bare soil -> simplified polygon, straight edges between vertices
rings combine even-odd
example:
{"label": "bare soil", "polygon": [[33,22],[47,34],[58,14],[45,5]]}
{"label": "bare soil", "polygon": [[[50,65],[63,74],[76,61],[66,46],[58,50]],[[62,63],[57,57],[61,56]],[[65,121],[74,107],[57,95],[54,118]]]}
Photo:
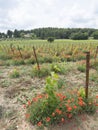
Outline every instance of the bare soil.
{"label": "bare soil", "polygon": [[[43,91],[45,82],[45,78],[31,78],[29,74],[31,66],[17,66],[17,67],[20,71],[21,75],[19,78],[10,78],[9,74],[12,69],[16,67],[11,66],[0,66],[0,130],[35,130],[34,126],[33,126],[26,121],[25,116],[25,111],[26,111],[23,107],[23,101],[26,101],[27,98],[33,97],[34,93]],[[72,119],[65,122],[64,124],[56,126],[53,126],[49,129],[52,130],[98,130],[98,109],[95,114],[91,115],[83,114],[76,117]],[[85,86],[85,73],[80,73],[80,72],[76,70],[72,70],[74,71],[70,72],[66,75],[62,75],[60,76],[65,82],[68,87],[71,87],[78,86],[76,87]],[[98,94],[98,83],[96,82],[90,81],[90,83],[89,85],[91,89],[94,94]],[[96,73],[96,71],[95,70],[91,70],[89,74]]]}

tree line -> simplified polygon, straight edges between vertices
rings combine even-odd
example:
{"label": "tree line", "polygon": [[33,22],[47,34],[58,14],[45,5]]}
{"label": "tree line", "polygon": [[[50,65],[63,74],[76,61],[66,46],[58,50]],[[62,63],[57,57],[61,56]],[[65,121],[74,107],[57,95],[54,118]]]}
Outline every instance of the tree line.
{"label": "tree line", "polygon": [[24,38],[39,39],[48,39],[49,37],[53,37],[55,39],[66,39],[81,40],[85,40],[91,38],[98,39],[98,29],[86,28],[55,28],[49,27],[47,28],[40,28],[29,30],[19,30],[15,29],[14,31],[8,30],[7,33],[0,33],[0,39],[3,38]]}

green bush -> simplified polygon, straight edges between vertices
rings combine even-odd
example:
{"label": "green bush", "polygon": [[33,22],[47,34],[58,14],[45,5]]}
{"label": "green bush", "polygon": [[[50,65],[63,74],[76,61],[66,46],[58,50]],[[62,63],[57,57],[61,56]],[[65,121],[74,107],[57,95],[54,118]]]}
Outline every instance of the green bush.
{"label": "green bush", "polygon": [[64,65],[66,64],[61,64],[53,63],[51,66],[51,71],[55,71],[53,72],[61,74],[66,74],[66,73],[68,70],[69,69],[68,66]]}
{"label": "green bush", "polygon": [[81,72],[85,72],[86,71],[86,67],[83,65],[79,65],[77,69]]}
{"label": "green bush", "polygon": [[60,73],[61,71],[60,66],[57,64],[52,64],[51,67],[51,71],[54,71],[56,73]]}
{"label": "green bush", "polygon": [[40,77],[38,78],[44,77],[50,75],[50,69],[46,66],[42,65],[44,66],[40,66],[40,70],[38,69],[36,65],[35,65],[31,71],[31,74],[30,72],[31,77]]}
{"label": "green bush", "polygon": [[14,68],[10,73],[10,77],[12,78],[16,78],[20,77],[20,73],[18,69],[16,68]]}
{"label": "green bush", "polygon": [[54,42],[54,38],[53,37],[49,37],[47,41],[51,43]]}
{"label": "green bush", "polygon": [[[50,75],[46,80],[45,90],[44,93],[36,94],[35,97],[34,97],[25,104],[26,109],[27,107],[26,117],[32,124],[38,126],[41,130],[41,127],[48,127],[48,126],[60,123],[62,123],[66,122],[66,120],[71,118],[76,115],[81,113],[84,112],[90,113],[95,112],[96,108],[95,100],[91,99],[85,99],[84,94],[83,95],[84,90],[77,90],[72,89],[65,92],[66,93],[58,91],[58,75],[54,74],[56,73],[51,73],[51,77]],[[98,96],[97,97],[98,99]]]}

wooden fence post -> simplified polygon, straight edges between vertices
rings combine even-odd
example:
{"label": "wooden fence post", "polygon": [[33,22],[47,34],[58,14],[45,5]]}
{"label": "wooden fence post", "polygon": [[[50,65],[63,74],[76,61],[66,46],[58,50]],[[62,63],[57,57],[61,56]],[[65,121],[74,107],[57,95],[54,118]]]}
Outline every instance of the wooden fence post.
{"label": "wooden fence post", "polygon": [[97,46],[95,55],[94,59],[95,57],[95,63],[96,61],[96,60],[98,52],[98,46]]}
{"label": "wooden fence post", "polygon": [[39,71],[40,69],[39,62],[38,61],[35,49],[34,45],[33,47],[33,50],[35,58],[37,65]]}
{"label": "wooden fence post", "polygon": [[86,52],[86,80],[85,93],[85,97],[88,98],[88,92],[89,80],[89,74],[90,62],[90,52]]}

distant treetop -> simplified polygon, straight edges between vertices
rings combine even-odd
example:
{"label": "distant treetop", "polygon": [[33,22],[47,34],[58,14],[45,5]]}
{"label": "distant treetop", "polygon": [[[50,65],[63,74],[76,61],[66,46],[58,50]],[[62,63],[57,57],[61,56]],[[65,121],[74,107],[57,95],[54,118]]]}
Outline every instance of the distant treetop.
{"label": "distant treetop", "polygon": [[87,39],[90,37],[92,37],[96,39],[98,31],[98,29],[86,28],[55,28],[49,27],[47,28],[40,28],[29,30],[19,30],[15,29],[14,31],[8,30],[6,34],[4,33],[0,33],[0,38],[25,38],[36,39],[34,38],[39,39],[48,39],[49,37],[53,37],[55,39],[76,39],[80,40]]}

